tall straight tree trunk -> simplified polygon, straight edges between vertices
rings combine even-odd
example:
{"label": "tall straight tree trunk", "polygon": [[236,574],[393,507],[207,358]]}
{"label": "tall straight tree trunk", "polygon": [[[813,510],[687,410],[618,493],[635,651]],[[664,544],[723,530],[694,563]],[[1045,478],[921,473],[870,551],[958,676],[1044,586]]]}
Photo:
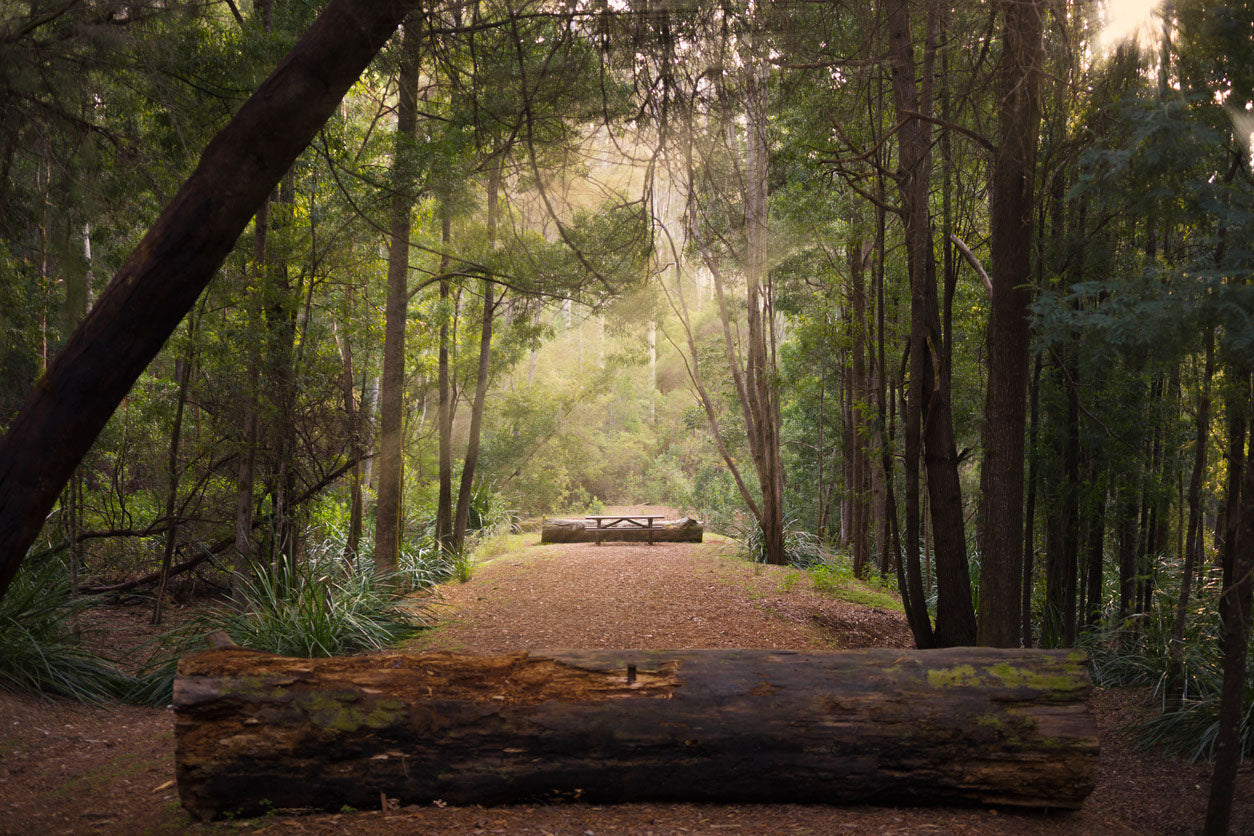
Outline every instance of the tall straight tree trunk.
{"label": "tall straight tree trunk", "polygon": [[[491,345],[495,310],[506,295],[504,291],[494,301],[494,287],[486,279],[483,283],[483,307],[481,323],[481,335],[475,394],[472,406],[466,455],[464,460],[453,530],[453,551],[458,554],[464,550],[475,474],[479,455],[482,420],[489,379]],[[489,247],[496,247],[499,196],[504,162],[504,151],[500,157],[491,163],[487,187],[487,230]]]}
{"label": "tall straight tree trunk", "polygon": [[1167,686],[1172,689],[1169,697],[1176,708],[1183,697],[1183,685],[1180,677],[1182,661],[1183,641],[1194,571],[1203,558],[1201,490],[1205,473],[1210,426],[1211,384],[1214,372],[1214,334],[1207,333],[1204,365],[1198,391],[1194,458],[1187,495],[1188,513],[1187,531],[1184,542],[1184,565],[1173,625],[1172,656],[1172,681]]}
{"label": "tall straight tree trunk", "polygon": [[168,528],[166,532],[159,580],[156,593],[151,623],[155,625],[162,622],[164,600],[178,528],[174,521],[180,478],[179,456],[184,415],[194,359],[194,342],[197,320],[195,313],[187,318],[187,346],[177,367],[177,388],[176,408],[172,426],[166,468],[167,490],[164,515]]}
{"label": "tall straight tree trunk", "polygon": [[[364,389],[360,404],[356,395],[356,381],[351,340],[347,330],[342,335],[337,327],[335,336],[341,359],[341,390],[349,439],[349,454],[353,465],[350,477],[349,525],[345,545],[345,559],[352,564],[358,556],[362,531],[363,498],[362,493],[362,460],[364,456],[364,441],[365,423],[363,416],[366,401]],[[352,292],[351,285],[349,289],[351,307]]]}
{"label": "tall straight tree trunk", "polygon": [[[975,642],[976,627],[967,566],[962,502],[948,393],[944,388],[942,343],[928,205],[932,167],[930,118],[939,11],[935,3],[928,3],[926,43],[919,82],[911,33],[909,2],[894,0],[887,7],[889,53],[894,101],[901,123],[898,133],[900,175],[898,183],[911,288],[910,373],[905,432],[906,480],[906,529],[905,544],[907,612],[918,647],[964,645]],[[918,573],[920,530],[919,476],[920,452],[926,463],[938,573],[937,623],[934,634],[929,624]]]}
{"label": "tall straight tree trunk", "polygon": [[870,251],[865,247],[860,237],[854,235],[848,243],[848,253],[851,287],[851,316],[852,340],[850,370],[852,471],[852,525],[853,569],[855,576],[864,578],[870,555],[869,518],[867,479],[867,435],[863,418],[867,406],[866,353],[867,332],[866,323],[865,265]]}
{"label": "tall straight tree trunk", "polygon": [[437,361],[438,391],[437,429],[438,439],[438,489],[435,539],[437,548],[443,551],[451,550],[454,515],[452,496],[452,436],[453,398],[450,365],[450,330],[449,326],[450,286],[446,274],[448,267],[448,252],[451,235],[451,219],[447,207],[442,214],[442,253],[440,267],[439,294],[440,325]]}
{"label": "tall straight tree trunk", "polygon": [[984,418],[981,502],[983,507],[981,537],[979,645],[1017,646],[1019,642],[1020,595],[1023,566],[1023,509],[1024,443],[1029,355],[1029,314],[1037,130],[1040,120],[1040,71],[1043,61],[1043,31],[1044,3],[1039,0],[1002,0],[998,3],[1003,17],[1002,55],[999,70],[998,143],[991,180],[990,243],[992,266],[992,288],[986,345],[988,372]]}
{"label": "tall straight tree trunk", "polygon": [[[1228,529],[1232,544],[1229,564],[1225,565],[1223,593],[1219,604],[1223,657],[1223,676],[1216,751],[1204,830],[1208,834],[1228,834],[1236,771],[1242,759],[1241,721],[1245,713],[1246,672],[1251,614],[1251,598],[1254,591],[1254,444],[1243,458],[1244,466],[1235,503],[1228,503],[1234,518]],[[1233,406],[1244,412],[1251,409],[1249,371],[1241,371],[1240,376],[1242,394],[1234,399]],[[1235,450],[1245,447],[1243,432]]]}
{"label": "tall straight tree trunk", "polygon": [[464,548],[473,488],[473,482],[479,457],[481,428],[489,380],[491,347],[494,314],[497,306],[504,297],[504,291],[498,297],[491,282],[483,281],[484,295],[476,386],[470,417],[467,448],[460,480],[459,491],[453,530],[452,551],[459,554]]}
{"label": "tall straight tree trunk", "polygon": [[[274,261],[266,266],[263,294],[265,300],[267,356],[266,361],[270,450],[272,454],[266,479],[272,503],[270,519],[269,560],[276,572],[286,565],[289,572],[294,566],[297,531],[291,501],[296,491],[296,474],[294,466],[296,435],[294,416],[296,393],[295,349],[298,308],[301,295],[301,279],[294,287],[285,261],[273,246],[267,255]],[[271,235],[278,233],[280,240],[288,235],[294,216],[295,190],[293,174],[289,172],[282,180],[275,200],[271,201],[270,220]]]}
{"label": "tall straight tree trunk", "polygon": [[1030,406],[1029,411],[1028,445],[1029,465],[1024,526],[1024,547],[1021,606],[1021,639],[1024,647],[1034,646],[1033,635],[1032,602],[1034,585],[1035,531],[1035,514],[1039,461],[1039,456],[1036,447],[1039,418],[1039,385],[1043,362],[1039,353],[1035,360],[1029,395]]}
{"label": "tall straight tree trunk", "polygon": [[[786,563],[784,538],[783,477],[779,437],[779,405],[776,387],[774,293],[769,271],[768,239],[769,173],[767,94],[768,67],[766,55],[753,54],[747,69],[746,108],[747,120],[745,182],[746,272],[748,312],[748,353],[746,365],[746,387],[749,398],[751,448],[755,460],[761,494],[761,527],[766,561],[777,565]],[[755,53],[763,45],[754,43]]]}
{"label": "tall straight tree trunk", "polygon": [[398,99],[389,230],[388,285],[385,319],[385,340],[380,387],[380,429],[374,558],[376,575],[382,577],[397,571],[400,550],[403,513],[403,411],[405,343],[407,314],[412,195],[410,187],[413,156],[410,152],[417,128],[417,88],[419,83],[421,30],[416,16],[405,23],[398,83]]}
{"label": "tall straight tree trunk", "polygon": [[[248,357],[245,373],[245,397],[236,482],[235,534],[232,579],[232,598],[237,607],[244,608],[246,601],[246,586],[255,571],[257,556],[252,533],[255,511],[255,478],[260,426],[260,375],[261,367],[260,340],[255,338],[262,326],[259,294],[254,292],[245,300],[250,338],[246,351]],[[253,240],[251,274],[256,287],[264,287],[267,256],[270,200],[268,195],[253,217],[254,236]]]}

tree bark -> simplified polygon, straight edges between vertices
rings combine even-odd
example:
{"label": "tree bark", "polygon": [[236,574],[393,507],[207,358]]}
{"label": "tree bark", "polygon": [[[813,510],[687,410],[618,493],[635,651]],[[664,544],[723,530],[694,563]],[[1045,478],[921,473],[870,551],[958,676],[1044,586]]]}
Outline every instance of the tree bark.
{"label": "tree bark", "polygon": [[374,558],[375,571],[380,577],[397,572],[402,537],[403,503],[403,440],[405,340],[407,317],[409,261],[412,204],[415,200],[411,190],[413,157],[410,151],[417,129],[417,89],[419,85],[421,32],[419,21],[412,17],[404,29],[398,83],[398,98],[390,214],[385,335],[380,395],[380,435],[378,453],[378,480]]}
{"label": "tree bark", "polygon": [[466,454],[460,479],[458,498],[453,527],[452,549],[455,554],[464,550],[475,475],[479,456],[481,428],[489,380],[493,321],[496,307],[504,296],[504,292],[497,296],[491,282],[483,281],[484,298],[481,325],[481,334],[475,394],[472,402]]}
{"label": "tree bark", "polygon": [[[932,169],[930,124],[925,117],[931,116],[933,72],[940,13],[935,3],[928,4],[926,44],[921,68],[915,64],[908,2],[896,0],[887,6],[887,24],[894,105],[900,118],[898,183],[911,285],[910,371],[905,428],[906,575],[908,592],[907,611],[919,647],[973,644],[977,635],[966,554],[963,511],[949,395],[944,386],[945,377],[928,204]],[[913,588],[918,571],[920,531],[919,474],[920,452],[926,467],[938,577],[937,622],[933,631],[922,607],[922,590]]]}
{"label": "tree bark", "polygon": [[999,138],[991,180],[990,243],[992,266],[992,287],[986,345],[988,372],[984,417],[981,480],[982,523],[981,540],[979,644],[1006,647],[1019,644],[1020,599],[1023,565],[1023,512],[1024,444],[1029,356],[1029,315],[1037,130],[1040,120],[1040,72],[1043,61],[1043,3],[1038,0],[1002,0],[1003,32],[999,82]]}
{"label": "tree bark", "polygon": [[[1231,572],[1225,571],[1225,582],[1220,603],[1220,616],[1223,656],[1223,675],[1216,752],[1204,829],[1205,834],[1228,834],[1236,771],[1243,757],[1243,742],[1240,732],[1246,709],[1246,673],[1251,613],[1251,598],[1254,591],[1254,446],[1246,459],[1236,506],[1239,510],[1239,520],[1228,528],[1234,539],[1231,552]],[[1241,375],[1244,391],[1242,408],[1250,408],[1248,371]]]}
{"label": "tree bark", "polygon": [[800,653],[765,650],[582,651],[484,656],[444,653],[328,659],[292,659],[235,648],[211,650],[182,659],[175,685],[177,770],[182,805],[198,818],[259,813],[269,808],[375,806],[381,795],[406,803],[492,804],[569,797],[595,802],[672,801],[827,803],[977,803],[1076,809],[1095,786],[1099,756],[1096,723],[1086,700],[1091,689],[1082,654],[968,648],[926,652],[876,649],[833,653]]}
{"label": "tree bark", "polygon": [[342,97],[386,41],[410,5],[406,0],[332,0],[312,27],[205,150],[197,168],[146,235],[28,397],[0,443],[0,595],[7,588],[67,480],[112,413],[218,269],[251,216],[339,103]]}
{"label": "tree bark", "polygon": [[451,550],[454,513],[452,498],[452,443],[453,399],[450,365],[450,344],[449,313],[450,288],[448,279],[444,275],[448,266],[448,247],[451,235],[451,219],[446,206],[442,214],[442,250],[439,287],[440,330],[437,361],[438,393],[437,427],[438,437],[438,488],[435,538],[437,547],[443,551]]}
{"label": "tree bark", "polygon": [[[166,467],[167,490],[164,515],[167,520],[174,520],[180,477],[179,457],[184,415],[194,360],[194,341],[198,316],[194,315],[188,319],[187,332],[188,343],[177,369],[177,382],[178,388],[175,413],[172,424]],[[164,599],[178,531],[178,526],[172,522],[166,532],[159,581],[156,592],[151,623],[157,626],[162,620]]]}

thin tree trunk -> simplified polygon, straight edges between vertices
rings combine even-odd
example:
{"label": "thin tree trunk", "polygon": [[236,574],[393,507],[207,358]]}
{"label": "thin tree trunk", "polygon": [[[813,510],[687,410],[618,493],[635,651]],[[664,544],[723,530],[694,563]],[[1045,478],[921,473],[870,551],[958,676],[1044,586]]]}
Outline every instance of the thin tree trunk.
{"label": "thin tree trunk", "polygon": [[[1228,834],[1236,771],[1242,759],[1241,721],[1245,713],[1246,670],[1251,614],[1251,595],[1254,590],[1254,446],[1245,462],[1236,506],[1238,510],[1228,530],[1233,541],[1230,567],[1226,567],[1223,594],[1220,601],[1220,617],[1223,654],[1223,676],[1216,751],[1204,830],[1208,834]],[[1244,396],[1239,404],[1242,411],[1250,407],[1249,372],[1241,374]]]}
{"label": "thin tree trunk", "polygon": [[866,363],[866,300],[864,277],[866,260],[869,256],[869,248],[865,248],[859,236],[850,239],[848,252],[851,286],[851,316],[852,340],[850,370],[852,473],[852,524],[853,570],[856,577],[865,577],[870,555],[868,499],[867,492],[867,435],[865,431],[863,417],[867,399]]}
{"label": "thin tree trunk", "polygon": [[438,409],[437,413],[438,451],[438,488],[435,538],[437,547],[443,552],[452,549],[453,514],[452,493],[452,438],[453,398],[451,386],[449,309],[450,289],[449,282],[445,275],[448,267],[448,251],[451,234],[451,219],[447,209],[442,214],[442,253],[440,267],[439,296],[440,326],[437,362],[438,370]]}
{"label": "thin tree trunk", "polygon": [[920,525],[918,464],[921,451],[927,467],[932,529],[935,540],[938,577],[937,623],[935,633],[927,625],[927,611],[922,609],[922,589],[912,590],[906,606],[918,646],[973,644],[976,628],[967,564],[963,512],[948,392],[943,389],[944,373],[934,263],[927,204],[931,177],[931,128],[925,118],[931,113],[933,72],[939,16],[936,4],[929,4],[927,12],[927,38],[921,70],[921,82],[917,82],[908,2],[896,0],[887,6],[889,51],[894,99],[902,123],[898,131],[901,175],[898,183],[905,233],[908,268],[911,278],[910,384],[906,421],[906,558],[909,577],[917,571]]}
{"label": "thin tree trunk", "polygon": [[1205,473],[1210,426],[1211,386],[1214,370],[1214,333],[1209,333],[1206,338],[1204,367],[1197,399],[1197,408],[1194,459],[1187,496],[1188,512],[1187,532],[1184,543],[1184,564],[1179,595],[1177,600],[1173,629],[1171,676],[1169,700],[1171,709],[1177,708],[1183,698],[1182,661],[1183,641],[1194,570],[1202,558],[1201,491]]}
{"label": "thin tree trunk", "polygon": [[476,388],[470,416],[468,445],[460,480],[457,507],[454,521],[452,547],[453,553],[461,553],[464,548],[473,488],[473,482],[479,456],[482,420],[489,380],[491,347],[494,312],[504,295],[496,296],[491,282],[483,281],[484,295]]}
{"label": "thin tree trunk", "polygon": [[194,359],[194,342],[197,320],[194,314],[187,319],[187,345],[178,369],[178,391],[166,466],[167,490],[164,516],[169,526],[165,534],[160,580],[157,587],[151,623],[155,625],[162,622],[163,605],[178,527],[174,522],[174,518],[180,479],[179,457],[183,420]]}
{"label": "thin tree trunk", "polygon": [[1032,601],[1034,585],[1035,531],[1035,513],[1039,458],[1036,448],[1039,418],[1039,388],[1042,365],[1042,357],[1038,354],[1035,360],[1029,395],[1030,404],[1028,454],[1030,456],[1024,526],[1024,553],[1021,606],[1021,639],[1024,647],[1032,647],[1034,643],[1032,612]]}
{"label": "thin tree trunk", "polygon": [[382,577],[396,572],[401,548],[403,511],[403,407],[405,344],[408,294],[409,245],[413,196],[408,186],[413,156],[409,151],[417,126],[417,90],[420,74],[421,29],[416,16],[406,22],[401,49],[402,57],[398,81],[398,102],[389,232],[388,285],[385,319],[385,338],[380,397],[380,431],[374,562],[376,575]]}

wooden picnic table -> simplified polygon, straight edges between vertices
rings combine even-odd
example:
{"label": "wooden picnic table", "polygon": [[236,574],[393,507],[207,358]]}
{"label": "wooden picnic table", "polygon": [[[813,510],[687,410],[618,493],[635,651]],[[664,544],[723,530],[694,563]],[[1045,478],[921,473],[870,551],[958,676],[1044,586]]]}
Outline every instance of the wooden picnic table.
{"label": "wooden picnic table", "polygon": [[585,520],[594,521],[597,532],[596,539],[596,545],[601,545],[601,536],[600,532],[623,524],[627,527],[634,527],[648,530],[649,534],[648,544],[653,545],[653,532],[658,529],[654,521],[665,519],[665,515],[631,515],[620,514],[616,515],[586,515]]}

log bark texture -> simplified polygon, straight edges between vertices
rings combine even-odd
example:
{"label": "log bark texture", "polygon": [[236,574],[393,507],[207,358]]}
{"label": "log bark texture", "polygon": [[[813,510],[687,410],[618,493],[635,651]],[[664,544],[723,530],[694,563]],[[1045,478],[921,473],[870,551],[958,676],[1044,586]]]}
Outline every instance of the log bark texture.
{"label": "log bark texture", "polygon": [[482,657],[448,652],[309,660],[280,657],[243,649],[218,648],[183,658],[175,684],[176,766],[183,807],[199,818],[291,808],[376,807],[382,796],[405,803],[484,804],[577,798],[592,801],[684,801],[925,804],[962,803],[1077,809],[1096,784],[1099,751],[1084,655],[1076,652],[970,648],[924,651],[886,649],[817,653],[759,650],[575,650]]}
{"label": "log bark texture", "polygon": [[[627,525],[597,530],[595,524],[579,519],[546,519],[542,526],[541,543],[596,542],[599,534],[600,541],[639,542],[650,542],[649,529]],[[652,542],[702,542],[704,529],[702,523],[689,517],[677,520],[657,523],[652,532]]]}

